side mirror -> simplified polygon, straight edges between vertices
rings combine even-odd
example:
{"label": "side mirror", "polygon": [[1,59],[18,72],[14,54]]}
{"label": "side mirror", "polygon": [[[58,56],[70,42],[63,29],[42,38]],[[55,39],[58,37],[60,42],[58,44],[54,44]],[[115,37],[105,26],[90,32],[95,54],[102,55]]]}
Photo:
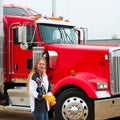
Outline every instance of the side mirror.
{"label": "side mirror", "polygon": [[18,29],[18,42],[22,43],[20,45],[21,49],[27,49],[28,48],[27,37],[27,30],[26,26],[19,26]]}
{"label": "side mirror", "polygon": [[78,44],[82,43],[81,42],[81,33],[79,29],[75,27],[74,29],[77,35],[78,40]]}
{"label": "side mirror", "polygon": [[83,40],[83,44],[86,44],[86,42],[88,39],[88,29],[86,28],[80,27],[80,28],[82,31]]}

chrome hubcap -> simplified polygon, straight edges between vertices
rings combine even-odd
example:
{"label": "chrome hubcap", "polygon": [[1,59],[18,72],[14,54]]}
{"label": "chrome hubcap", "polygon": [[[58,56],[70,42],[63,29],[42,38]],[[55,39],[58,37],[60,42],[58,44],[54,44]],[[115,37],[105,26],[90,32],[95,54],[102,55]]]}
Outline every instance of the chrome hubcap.
{"label": "chrome hubcap", "polygon": [[88,114],[88,108],[86,102],[85,104],[85,100],[84,102],[81,98],[76,97],[72,97],[68,99],[63,103],[62,110],[62,114],[65,120],[85,120],[87,118]]}

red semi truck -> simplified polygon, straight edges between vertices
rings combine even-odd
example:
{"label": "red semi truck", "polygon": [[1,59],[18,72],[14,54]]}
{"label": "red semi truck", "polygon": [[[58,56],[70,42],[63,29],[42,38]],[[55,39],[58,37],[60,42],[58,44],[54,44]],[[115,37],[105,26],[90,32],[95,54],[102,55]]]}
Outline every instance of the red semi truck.
{"label": "red semi truck", "polygon": [[39,13],[36,11],[28,7],[20,6],[13,4],[4,4],[3,7],[3,13],[4,15],[8,15],[21,16],[27,16],[32,18],[36,18],[37,17],[38,18],[39,17]]}
{"label": "red semi truck", "polygon": [[5,15],[3,17],[3,21],[1,25],[0,48],[0,84],[1,82],[0,102],[4,107],[4,109],[16,109],[29,111],[29,96],[27,93],[26,84],[28,75],[36,59],[41,56],[45,57],[47,61],[47,73],[52,87],[52,91],[56,98],[57,104],[51,110],[55,111],[56,120],[101,120],[109,118],[113,118],[120,115],[120,47],[118,46],[93,45],[81,44],[80,39],[81,32],[74,25],[59,18],[41,18],[37,20],[30,18],[26,17]]}

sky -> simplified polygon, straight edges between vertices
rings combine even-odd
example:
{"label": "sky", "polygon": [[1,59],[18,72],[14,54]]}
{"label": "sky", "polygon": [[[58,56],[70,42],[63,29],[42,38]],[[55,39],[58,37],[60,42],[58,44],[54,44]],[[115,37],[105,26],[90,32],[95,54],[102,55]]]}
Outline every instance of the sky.
{"label": "sky", "polygon": [[[78,27],[84,27],[88,29],[88,39],[110,39],[114,36],[117,36],[115,37],[120,38],[120,0],[56,0],[56,9],[55,13],[56,17],[61,16],[65,17],[64,18],[64,19],[68,19],[74,24]],[[26,6],[31,8],[37,11],[43,15],[52,16],[52,0],[3,0],[3,3],[6,4],[10,4],[10,3],[22,6]]]}

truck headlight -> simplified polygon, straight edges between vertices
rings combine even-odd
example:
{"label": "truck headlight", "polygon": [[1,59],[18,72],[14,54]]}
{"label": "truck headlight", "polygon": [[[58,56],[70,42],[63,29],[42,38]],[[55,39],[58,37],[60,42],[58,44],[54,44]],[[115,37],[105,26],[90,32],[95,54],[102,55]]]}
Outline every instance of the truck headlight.
{"label": "truck headlight", "polygon": [[100,90],[108,89],[108,83],[106,82],[97,82],[97,89]]}

